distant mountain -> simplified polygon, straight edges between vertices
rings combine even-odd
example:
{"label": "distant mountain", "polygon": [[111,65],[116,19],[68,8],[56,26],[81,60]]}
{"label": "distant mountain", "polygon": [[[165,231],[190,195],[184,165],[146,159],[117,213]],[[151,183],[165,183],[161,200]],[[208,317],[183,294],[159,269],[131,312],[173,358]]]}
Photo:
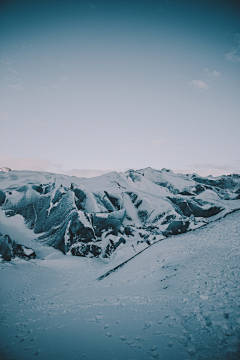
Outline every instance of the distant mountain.
{"label": "distant mountain", "polygon": [[11,169],[7,167],[2,167],[1,166],[0,171],[7,172],[11,171]]}
{"label": "distant mountain", "polygon": [[0,172],[0,209],[4,212],[6,217],[22,216],[27,227],[37,234],[37,241],[58,249],[65,253],[82,256],[108,258],[117,249],[126,249],[130,256],[155,242],[169,236],[180,234],[204,225],[221,217],[228,213],[240,208],[240,175],[235,174],[218,177],[202,177],[196,174],[176,174],[167,169],[157,170],[147,168],[139,170],[129,170],[124,173],[113,172],[93,178],[79,178],[71,176],[40,172],[22,171]]}

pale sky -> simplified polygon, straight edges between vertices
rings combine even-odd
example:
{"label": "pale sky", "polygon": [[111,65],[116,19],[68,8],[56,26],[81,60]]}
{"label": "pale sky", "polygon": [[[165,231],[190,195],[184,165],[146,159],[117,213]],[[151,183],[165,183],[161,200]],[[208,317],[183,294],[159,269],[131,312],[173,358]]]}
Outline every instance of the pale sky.
{"label": "pale sky", "polygon": [[149,166],[156,169],[168,168],[176,171],[218,175],[240,171],[240,3],[235,1],[175,0],[148,0],[122,1],[106,0],[99,1],[30,0],[2,0],[0,11],[0,117],[1,131],[0,154],[0,167],[7,166],[13,169],[38,170],[90,176],[113,170],[124,171],[130,168],[139,169]]}

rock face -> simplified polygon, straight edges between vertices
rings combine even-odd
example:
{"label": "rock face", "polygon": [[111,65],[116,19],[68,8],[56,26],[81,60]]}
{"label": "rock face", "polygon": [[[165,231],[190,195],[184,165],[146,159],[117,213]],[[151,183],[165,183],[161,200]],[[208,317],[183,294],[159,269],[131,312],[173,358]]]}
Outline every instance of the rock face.
{"label": "rock face", "polygon": [[103,247],[102,244],[95,242],[84,243],[80,242],[76,243],[71,247],[71,251],[72,255],[91,257],[99,257],[100,255],[104,258],[106,258],[110,257],[113,252],[122,244],[126,244],[126,240],[122,237],[114,237],[114,240],[113,238],[109,238],[106,247]]}
{"label": "rock face", "polygon": [[111,229],[112,234],[117,236],[123,221],[126,214],[126,210],[122,208],[122,210],[110,212],[111,213],[97,213],[93,214],[92,219],[92,220],[94,231],[97,237],[101,236],[102,232]]}
{"label": "rock face", "polygon": [[0,253],[2,256],[3,260],[8,261],[9,261],[16,256],[27,260],[36,258],[36,253],[31,249],[25,246],[18,244],[14,241],[12,241],[10,237],[8,235],[2,236],[4,235],[0,234]]}
{"label": "rock face", "polygon": [[171,201],[180,208],[184,216],[189,217],[194,214],[194,217],[206,217],[204,218],[210,217],[216,215],[224,209],[222,207],[216,206],[211,205],[206,202],[199,200],[194,200],[179,198],[170,198]]}
{"label": "rock face", "polygon": [[[54,174],[18,171],[5,172],[0,173],[0,206],[8,218],[19,214],[24,218],[26,226],[39,236],[37,240],[56,248],[65,253],[69,252],[74,255],[96,257],[108,257],[119,248],[128,246],[131,251],[136,251],[164,237],[175,235],[188,231],[204,224],[214,216],[219,216],[233,207],[237,208],[240,191],[240,175],[235,174],[216,178],[211,177],[204,178],[195,174],[191,175],[175,174],[170,170],[164,169],[160,171],[149,168],[139,170],[130,170],[125,173],[118,173],[114,172],[90,179],[72,177]],[[23,249],[20,245],[14,248],[6,239],[1,245],[6,258],[12,257],[12,252],[16,255],[24,257],[28,251]]]}
{"label": "rock face", "polygon": [[16,257],[17,256],[26,260],[34,259],[36,258],[36,254],[33,249],[30,248],[19,244],[14,243],[16,244],[13,246],[13,250]]}
{"label": "rock face", "polygon": [[0,206],[4,204],[5,200],[6,197],[4,192],[0,190]]}
{"label": "rock face", "polygon": [[171,221],[167,228],[165,232],[163,232],[165,236],[176,235],[187,232],[190,223],[188,222],[190,221],[174,220],[172,221]]}
{"label": "rock face", "polygon": [[4,235],[0,234],[0,253],[2,256],[3,260],[9,261],[14,257],[13,246],[12,242],[9,236],[8,235],[2,236]]}

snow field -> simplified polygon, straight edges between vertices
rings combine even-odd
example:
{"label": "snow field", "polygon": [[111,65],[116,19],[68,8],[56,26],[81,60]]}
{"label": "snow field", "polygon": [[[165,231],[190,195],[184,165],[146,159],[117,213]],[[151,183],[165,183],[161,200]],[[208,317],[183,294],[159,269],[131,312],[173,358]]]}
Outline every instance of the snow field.
{"label": "snow field", "polygon": [[17,258],[9,263],[0,262],[1,309],[0,352],[2,360],[12,359],[20,360],[33,359],[48,360],[52,359],[123,360],[127,359],[148,360],[156,359],[165,360],[209,360],[238,360],[240,356],[239,346],[240,334],[240,223],[239,218],[240,212],[236,211],[222,219],[197,230],[168,238],[152,246],[117,271],[100,281],[95,281],[98,277],[116,265],[117,258],[110,263],[95,259],[81,258],[63,255],[58,251],[51,248],[51,255],[42,260],[25,261]]}

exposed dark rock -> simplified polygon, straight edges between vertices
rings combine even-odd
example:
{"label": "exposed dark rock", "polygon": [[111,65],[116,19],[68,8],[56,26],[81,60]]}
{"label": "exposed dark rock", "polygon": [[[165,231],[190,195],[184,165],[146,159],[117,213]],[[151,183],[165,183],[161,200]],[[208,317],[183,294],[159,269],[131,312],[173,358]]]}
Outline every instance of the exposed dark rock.
{"label": "exposed dark rock", "polygon": [[16,189],[13,189],[17,191],[20,193],[26,193],[28,191],[29,187],[26,185],[20,187]]}
{"label": "exposed dark rock", "polygon": [[128,236],[134,236],[134,232],[132,228],[130,226],[126,226],[125,229],[125,234]]}
{"label": "exposed dark rock", "polygon": [[206,188],[206,187],[200,184],[196,184],[195,189],[195,193],[198,195],[207,189]]}
{"label": "exposed dark rock", "polygon": [[164,220],[161,224],[162,225],[168,224],[168,223],[176,218],[176,215],[172,214],[174,215],[167,215]]}
{"label": "exposed dark rock", "polygon": [[201,177],[197,175],[193,175],[192,178],[195,181],[202,184],[206,184],[214,187],[218,187],[222,189],[234,189],[236,186],[236,182],[234,181],[234,177],[231,175],[227,175],[223,176],[220,178],[212,179]]}
{"label": "exposed dark rock", "polygon": [[97,199],[97,201],[99,204],[103,204],[107,211],[112,212],[116,210],[112,203],[109,199],[105,192],[105,191],[98,194],[94,194]]}
{"label": "exposed dark rock", "polygon": [[78,256],[89,257],[99,257],[99,256],[102,252],[102,248],[94,243],[87,244],[81,243],[76,243],[78,244],[73,244],[75,245],[71,247],[71,251],[72,255]]}
{"label": "exposed dark rock", "polygon": [[18,202],[14,201],[11,196],[4,202],[3,207],[2,205],[3,210],[12,210],[17,214],[19,214],[23,216],[27,225],[31,228],[33,228],[35,223],[36,215],[34,205],[38,198],[40,198],[40,194],[39,194],[30,187],[26,186],[23,186],[18,189],[14,190],[19,193],[18,194]]}
{"label": "exposed dark rock", "polygon": [[142,204],[142,200],[138,200],[138,201],[139,202],[135,203],[134,207],[135,205],[135,208],[140,208],[138,207]]}
{"label": "exposed dark rock", "polygon": [[42,186],[33,185],[32,188],[34,190],[41,194],[43,194],[43,190]]}
{"label": "exposed dark rock", "polygon": [[164,187],[168,187],[169,183],[166,181],[164,182],[154,182],[158,185]]}
{"label": "exposed dark rock", "polygon": [[58,203],[67,192],[67,189],[65,189],[62,187],[60,187],[56,192],[52,201],[53,205],[54,204]]}
{"label": "exposed dark rock", "polygon": [[160,235],[161,233],[161,232],[157,226],[152,225],[148,225],[146,229],[147,231],[154,235]]}
{"label": "exposed dark rock", "polygon": [[200,200],[196,201],[188,199],[188,200],[180,198],[171,198],[171,201],[180,208],[180,209],[185,216],[190,217],[192,214],[196,217],[209,217],[213,216],[217,214],[224,209],[221,208],[216,206],[211,206],[210,205],[208,209],[202,207],[205,203]]}
{"label": "exposed dark rock", "polygon": [[86,195],[81,189],[75,188],[74,191],[75,195],[77,198],[77,199],[81,201],[81,202],[85,200],[86,196]]}
{"label": "exposed dark rock", "polygon": [[190,215],[191,217],[192,212],[189,206],[189,201],[188,201],[184,199],[176,198],[172,198],[171,201],[177,206],[178,206],[183,214],[184,215],[189,217]]}
{"label": "exposed dark rock", "polygon": [[120,244],[125,244],[126,242],[126,240],[125,239],[121,237],[118,241],[114,242],[114,240],[110,239],[105,251],[105,254],[104,252],[103,257],[110,257],[111,254],[118,248]]}
{"label": "exposed dark rock", "polygon": [[193,193],[192,193],[186,190],[179,192],[180,195],[188,196],[192,196],[195,194]]}
{"label": "exposed dark rock", "polygon": [[125,239],[121,237],[117,241],[112,239],[109,239],[109,241],[105,249],[104,249],[100,246],[100,242],[91,242],[86,244],[84,243],[76,243],[71,247],[71,251],[72,255],[88,257],[99,257],[100,255],[104,258],[106,258],[110,257],[113,252],[122,244],[123,244],[127,243]]}
{"label": "exposed dark rock", "polygon": [[171,221],[165,232],[163,232],[164,236],[176,235],[178,234],[187,232],[187,230],[189,226],[189,221],[176,220],[172,220],[174,221]]}
{"label": "exposed dark rock", "polygon": [[[94,233],[90,223],[88,227],[85,226],[81,220],[80,216],[79,218],[79,213],[75,213],[71,221],[69,228],[69,233],[70,237],[69,238],[70,244],[71,244],[78,241],[87,242],[91,241],[91,240],[95,239]],[[82,216],[87,216],[83,212]],[[85,220],[89,221],[87,218]]]}
{"label": "exposed dark rock", "polygon": [[133,203],[135,202],[138,197],[139,196],[135,193],[131,192],[127,192],[127,193],[130,197]]}
{"label": "exposed dark rock", "polygon": [[172,173],[172,170],[166,168],[162,168],[162,171],[169,172],[167,173]]}
{"label": "exposed dark rock", "polygon": [[53,212],[51,213],[50,210],[52,205],[51,204],[51,195],[45,195],[40,197],[39,197],[37,201],[35,201],[34,206],[35,211],[34,222],[34,231],[36,234],[41,233],[48,230],[49,226],[49,222],[47,220],[50,214],[50,212],[52,217]]}
{"label": "exposed dark rock", "polygon": [[5,261],[9,261],[16,256],[20,257],[21,258],[27,259],[27,260],[36,258],[36,253],[31,249],[25,246],[18,244],[14,241],[12,241],[10,237],[7,235],[4,236],[0,234],[0,253]]}
{"label": "exposed dark rock", "polygon": [[172,202],[172,198],[168,197],[168,198],[171,202],[171,203],[174,208],[175,212],[181,216],[183,216],[184,215],[179,206],[177,205],[176,204],[173,200]]}
{"label": "exposed dark rock", "polygon": [[5,216],[7,217],[11,217],[17,214],[16,213],[14,210],[7,210],[9,211],[5,211]]}
{"label": "exposed dark rock", "polygon": [[165,187],[172,193],[175,194],[179,193],[178,192],[178,190],[173,187],[173,185],[168,182],[156,182],[154,183],[160,186]]}
{"label": "exposed dark rock", "polygon": [[75,188],[74,191],[75,195],[77,199],[75,202],[78,209],[79,210],[84,210],[84,207],[86,199],[86,194],[81,190],[77,188]]}
{"label": "exposed dark rock", "polygon": [[43,188],[43,193],[46,194],[50,193],[51,191],[55,189],[55,183],[51,183],[49,184],[41,184],[40,186],[44,187]]}
{"label": "exposed dark rock", "polygon": [[28,260],[37,258],[36,257],[36,253],[32,249],[22,245],[18,244],[15,243],[13,246],[13,250],[15,255],[19,257]]}
{"label": "exposed dark rock", "polygon": [[192,213],[195,217],[206,217],[204,218],[210,217],[216,215],[224,209],[216,206],[211,206],[207,209],[204,209],[198,206],[194,203],[190,203],[189,205],[190,209],[191,207]]}
{"label": "exposed dark rock", "polygon": [[0,253],[2,256],[3,260],[8,261],[10,261],[14,256],[13,248],[11,239],[10,238],[8,235],[2,236],[4,235],[0,234]]}
{"label": "exposed dark rock", "polygon": [[119,200],[119,198],[115,197],[114,196],[109,194],[108,192],[104,191],[106,195],[116,210],[120,210],[121,208]]}
{"label": "exposed dark rock", "polygon": [[126,214],[126,213],[125,209],[122,209],[122,210],[109,213],[96,213],[92,215],[92,222],[94,230],[96,236],[99,237],[101,236],[102,232],[107,230],[112,229],[111,233],[114,235],[117,235],[120,228],[122,224],[122,222]]}
{"label": "exposed dark rock", "polygon": [[166,215],[166,213],[164,212],[162,213],[157,215],[153,221],[151,222],[154,223],[155,223]]}
{"label": "exposed dark rock", "polygon": [[136,171],[129,170],[128,172],[128,176],[132,179],[133,182],[140,181],[141,177],[141,175],[137,173],[136,172]]}
{"label": "exposed dark rock", "polygon": [[1,190],[0,191],[0,206],[4,204],[6,197],[5,193]]}
{"label": "exposed dark rock", "polygon": [[149,213],[145,210],[139,210],[137,214],[139,219],[144,223],[146,222],[149,216]]}

